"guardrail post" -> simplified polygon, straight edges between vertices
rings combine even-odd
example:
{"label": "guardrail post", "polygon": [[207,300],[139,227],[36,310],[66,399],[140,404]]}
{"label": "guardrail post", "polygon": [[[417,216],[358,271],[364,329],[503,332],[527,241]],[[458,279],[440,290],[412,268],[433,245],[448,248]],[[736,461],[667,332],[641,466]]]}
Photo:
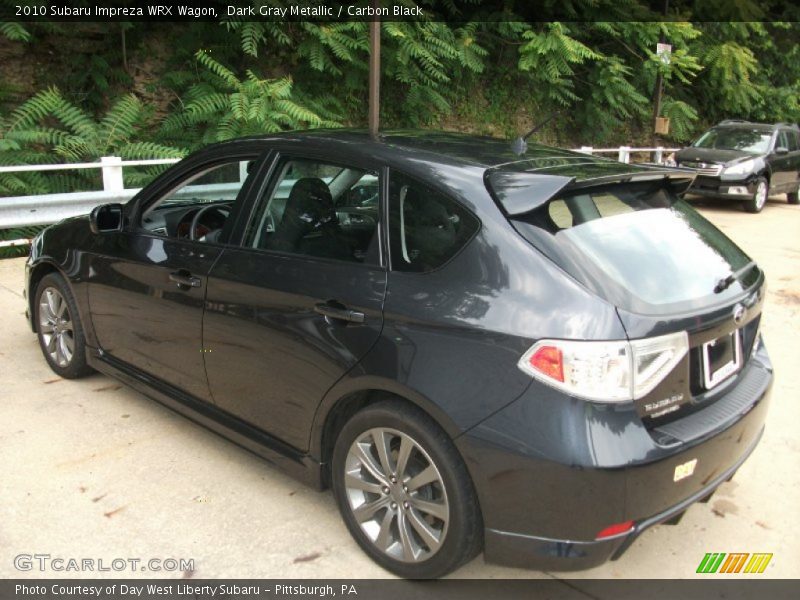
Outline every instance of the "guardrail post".
{"label": "guardrail post", "polygon": [[664,148],[661,146],[657,146],[655,151],[654,154],[654,162],[659,165],[662,164],[663,160],[663,156]]}
{"label": "guardrail post", "polygon": [[124,190],[124,186],[122,160],[120,157],[112,156],[100,157],[102,171],[103,187],[104,191],[115,192],[119,192]]}
{"label": "guardrail post", "polygon": [[630,161],[630,152],[631,148],[627,146],[620,146],[618,153],[618,162],[629,163]]}

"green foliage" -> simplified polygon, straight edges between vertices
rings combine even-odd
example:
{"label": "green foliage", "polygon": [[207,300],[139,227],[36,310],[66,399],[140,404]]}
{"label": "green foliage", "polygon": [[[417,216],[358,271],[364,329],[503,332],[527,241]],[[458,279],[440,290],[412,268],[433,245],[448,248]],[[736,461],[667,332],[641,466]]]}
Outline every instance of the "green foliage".
{"label": "green foliage", "polygon": [[[652,143],[653,96],[658,75],[665,86],[660,115],[671,119],[666,144],[687,142],[710,124],[725,118],[800,121],[800,24],[788,13],[786,23],[758,23],[763,8],[754,0],[725,3],[671,3],[670,21],[659,21],[636,0],[543,0],[537,8],[555,10],[577,22],[531,22],[531,7],[525,3],[505,2],[500,15],[488,15],[480,0],[421,0],[429,20],[381,22],[381,107],[383,128],[429,126],[508,136],[519,134],[558,109],[563,113],[537,134],[539,139],[567,146]],[[231,17],[222,23],[129,23],[103,30],[94,24],[66,25],[54,23],[0,23],[0,36],[40,64],[32,90],[24,91],[12,77],[0,77],[0,164],[35,164],[94,160],[111,153],[129,158],[174,157],[207,142],[290,129],[366,124],[370,25],[365,22],[311,22],[249,21]],[[100,185],[98,171],[0,174],[0,195],[95,189]],[[127,185],[142,185],[162,168],[125,169]],[[674,47],[668,63],[656,55],[657,42],[666,41]],[[252,0],[252,5],[289,6],[289,0]]]}
{"label": "green foliage", "polygon": [[4,36],[10,40],[26,42],[30,40],[31,36],[27,29],[22,24],[15,22],[0,22],[0,35]]}
{"label": "green foliage", "polygon": [[603,56],[572,36],[568,27],[559,22],[540,24],[541,31],[529,30],[524,32],[521,37],[526,41],[519,49],[520,56],[518,66],[521,71],[529,72],[537,82],[544,85],[550,100],[565,107],[572,102],[581,99],[573,91],[575,84],[574,78],[576,65],[580,65],[588,61],[600,61]]}
{"label": "green foliage", "polygon": [[201,50],[196,53],[197,63],[205,69],[198,82],[189,87],[183,99],[183,110],[167,118],[161,132],[168,137],[179,136],[201,143],[231,139],[236,137],[312,127],[334,127],[339,125],[335,120],[322,116],[293,96],[293,81],[289,76],[273,79],[260,78],[251,70],[247,70],[244,78],[240,78],[232,70],[210,56],[207,52]]}
{"label": "green foliage", "polygon": [[670,97],[665,97],[662,104],[662,114],[670,119],[670,137],[678,142],[684,143],[688,142],[694,137],[695,129],[695,124],[698,119],[698,114],[694,107],[687,103]]}
{"label": "green foliage", "polygon": [[[43,229],[43,226],[38,226],[34,227],[28,227],[16,228],[4,230],[0,230],[0,241],[19,240],[31,239]],[[14,245],[16,246],[0,247],[0,258],[9,258],[27,256],[29,252],[29,246],[25,245]]]}
{"label": "green foliage", "polygon": [[[185,155],[184,149],[136,140],[147,121],[144,106],[138,98],[130,94],[120,97],[99,120],[67,100],[57,88],[49,88],[40,92],[15,109],[7,118],[0,118],[0,165],[42,164],[56,162],[93,162],[104,156],[116,155],[128,159],[157,158],[176,158]],[[97,185],[98,173],[94,170],[87,171],[75,170],[46,175],[42,172],[0,173],[0,195],[45,193],[55,191],[74,191],[78,189],[91,189]],[[128,181],[131,186],[142,182],[136,179],[135,173],[128,173],[133,179]]]}

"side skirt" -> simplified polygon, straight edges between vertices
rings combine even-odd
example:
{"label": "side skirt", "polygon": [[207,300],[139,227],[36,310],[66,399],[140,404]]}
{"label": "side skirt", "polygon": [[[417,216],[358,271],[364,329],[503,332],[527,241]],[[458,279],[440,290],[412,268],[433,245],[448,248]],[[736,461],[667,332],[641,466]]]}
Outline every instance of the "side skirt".
{"label": "side skirt", "polygon": [[264,459],[292,477],[320,491],[326,488],[322,480],[322,465],[316,460],[214,405],[199,400],[161,381],[132,368],[125,363],[94,349],[87,349],[87,362],[97,371],[119,380],[132,388],[198,424]]}

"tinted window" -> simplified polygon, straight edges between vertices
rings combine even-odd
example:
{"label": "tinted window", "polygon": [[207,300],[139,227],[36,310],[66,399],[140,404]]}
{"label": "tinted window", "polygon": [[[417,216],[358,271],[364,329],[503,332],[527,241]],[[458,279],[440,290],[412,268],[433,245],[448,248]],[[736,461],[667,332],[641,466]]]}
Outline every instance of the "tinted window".
{"label": "tinted window", "polygon": [[777,146],[787,148],[791,152],[798,150],[798,146],[797,133],[793,131],[789,130],[782,130],[780,134],[779,140]]}
{"label": "tinted window", "polygon": [[392,173],[390,180],[390,241],[393,270],[417,272],[429,271],[438,268],[455,255],[478,230],[480,224],[475,217],[455,201],[429,187],[398,173]]}
{"label": "tinted window", "polygon": [[753,154],[767,153],[772,132],[749,128],[732,128],[726,127],[710,130],[694,143],[695,147],[705,148],[738,150]]}
{"label": "tinted window", "polygon": [[678,304],[688,308],[722,301],[741,293],[742,288],[754,284],[758,276],[758,269],[751,269],[742,283],[733,285],[720,294],[714,294],[714,287],[720,279],[748,263],[748,257],[728,238],[687,204],[659,184],[632,184],[612,187],[601,191],[591,190],[564,196],[513,220],[517,229],[532,243],[574,277],[622,308],[647,313],[673,310]]}
{"label": "tinted window", "polygon": [[224,201],[231,202],[235,200],[249,172],[249,168],[253,161],[237,161],[224,163],[194,174],[176,188],[162,198],[160,204],[173,204],[217,202]]}
{"label": "tinted window", "polygon": [[250,166],[255,164],[255,160],[244,160],[236,159],[206,167],[186,175],[184,179],[147,208],[142,217],[141,226],[154,234],[188,239],[194,216],[201,212],[193,235],[197,241],[219,241],[224,238],[222,234],[240,191],[249,175]]}
{"label": "tinted window", "polygon": [[377,173],[361,169],[306,159],[284,159],[279,165],[277,178],[258,203],[254,217],[249,226],[245,242],[248,247],[307,256],[355,262],[379,263],[379,254],[377,230],[379,221],[378,182]]}

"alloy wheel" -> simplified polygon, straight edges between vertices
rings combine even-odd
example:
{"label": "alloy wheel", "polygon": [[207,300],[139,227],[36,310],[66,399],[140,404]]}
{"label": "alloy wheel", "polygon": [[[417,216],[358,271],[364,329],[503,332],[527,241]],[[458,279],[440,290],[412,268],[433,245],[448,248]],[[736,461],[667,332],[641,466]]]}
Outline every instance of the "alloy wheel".
{"label": "alloy wheel", "polygon": [[345,462],[344,485],[349,506],[362,531],[381,552],[399,561],[414,563],[429,559],[441,548],[447,534],[450,511],[442,475],[426,451],[410,436],[398,430],[386,428],[373,428],[358,436],[350,447]]}
{"label": "alloy wheel", "polygon": [[757,186],[755,194],[755,201],[756,207],[759,211],[763,208],[765,204],[767,199],[768,189],[766,182],[760,181]]}
{"label": "alloy wheel", "polygon": [[40,296],[39,315],[39,328],[45,350],[53,362],[60,367],[67,367],[71,362],[75,349],[75,341],[73,325],[67,302],[63,295],[55,287],[47,287]]}

